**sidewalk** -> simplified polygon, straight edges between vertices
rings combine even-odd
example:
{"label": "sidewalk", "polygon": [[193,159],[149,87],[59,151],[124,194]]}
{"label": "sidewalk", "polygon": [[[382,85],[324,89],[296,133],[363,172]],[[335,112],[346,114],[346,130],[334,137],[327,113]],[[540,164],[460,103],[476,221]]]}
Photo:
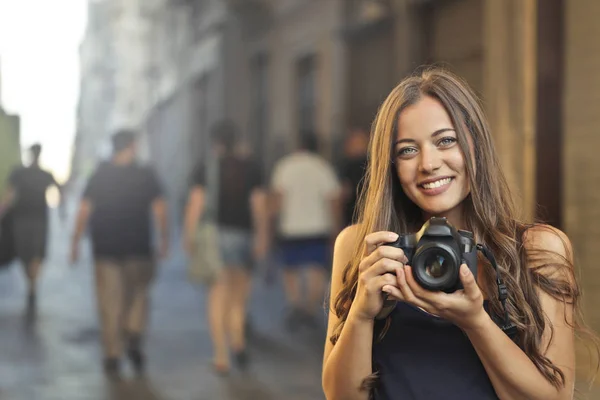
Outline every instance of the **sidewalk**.
{"label": "sidewalk", "polygon": [[79,267],[74,269],[67,265],[67,233],[54,230],[51,247],[51,256],[45,267],[38,300],[39,312],[34,321],[23,315],[25,286],[19,268],[0,272],[0,400],[207,400],[220,399],[303,400],[322,399],[321,380],[321,365],[323,332],[317,335],[299,331],[290,336],[283,328],[283,296],[280,288],[257,285],[251,307],[253,334],[249,344],[251,363],[248,373],[235,372],[228,378],[214,376],[210,367],[211,352],[208,331],[204,321],[204,301],[202,291],[186,282],[183,258],[178,253],[159,270],[153,294],[153,306],[148,341],[148,377],[144,382],[130,378],[117,385],[111,385],[103,376],[100,363],[101,356],[89,257],[81,261]]}

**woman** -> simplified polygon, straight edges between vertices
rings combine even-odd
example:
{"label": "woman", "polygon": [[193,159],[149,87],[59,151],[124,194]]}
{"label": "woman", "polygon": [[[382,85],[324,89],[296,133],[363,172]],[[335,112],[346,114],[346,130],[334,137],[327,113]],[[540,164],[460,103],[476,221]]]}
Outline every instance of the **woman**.
{"label": "woman", "polygon": [[[462,80],[443,70],[429,69],[400,83],[383,103],[373,127],[366,187],[361,196],[360,224],[346,228],[337,238],[335,247],[328,330],[323,369],[323,387],[328,399],[409,399],[413,400],[458,399],[510,399],[547,400],[572,398],[575,372],[574,330],[582,327],[579,306],[580,291],[574,274],[570,242],[562,232],[547,225],[526,225],[518,220],[484,114],[473,93]],[[460,276],[464,289],[451,293],[428,291],[417,284],[407,258],[402,249],[380,245],[396,241],[398,234],[415,233],[432,216],[446,218],[456,228],[473,232],[476,241],[486,246],[495,256],[501,276],[508,289],[507,309],[510,320],[516,327],[514,342],[494,321],[493,316],[502,315],[503,307],[498,297],[494,270],[483,258],[479,258],[476,278],[466,265],[461,265]],[[385,319],[375,319],[384,306],[384,294],[399,302]]]}
{"label": "woman", "polygon": [[[215,127],[214,132],[218,161],[218,187],[214,194],[218,203],[216,221],[219,230],[218,235],[219,251],[224,266],[210,286],[208,296],[208,321],[214,348],[213,368],[218,374],[227,374],[230,368],[229,353],[233,353],[234,359],[239,367],[245,367],[248,361],[245,339],[247,308],[251,280],[250,269],[255,258],[264,258],[267,250],[267,220],[266,193],[264,189],[259,167],[247,157],[241,155],[236,151],[237,131],[230,122],[222,122]],[[198,222],[204,211],[206,190],[210,191],[208,168],[198,167],[194,173],[186,211],[185,222],[184,241],[187,252],[192,255],[194,251]]]}

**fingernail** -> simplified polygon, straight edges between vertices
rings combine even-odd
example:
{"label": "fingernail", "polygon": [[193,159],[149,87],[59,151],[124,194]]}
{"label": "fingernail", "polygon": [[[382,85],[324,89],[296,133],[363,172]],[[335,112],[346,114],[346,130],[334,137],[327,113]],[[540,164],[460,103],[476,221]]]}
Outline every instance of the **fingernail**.
{"label": "fingernail", "polygon": [[399,235],[395,233],[389,233],[388,235],[390,239],[395,240],[399,237]]}
{"label": "fingernail", "polygon": [[390,294],[390,291],[388,287],[383,287],[382,290],[384,293]]}
{"label": "fingernail", "polygon": [[466,266],[468,265],[463,264],[461,267],[461,272],[463,276],[465,276],[469,275],[470,271],[468,267]]}

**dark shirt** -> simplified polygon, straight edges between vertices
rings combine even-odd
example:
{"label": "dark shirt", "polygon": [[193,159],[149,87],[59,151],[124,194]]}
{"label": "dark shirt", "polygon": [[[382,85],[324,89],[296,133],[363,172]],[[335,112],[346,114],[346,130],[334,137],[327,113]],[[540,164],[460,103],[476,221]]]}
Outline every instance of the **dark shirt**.
{"label": "dark shirt", "polygon": [[[378,400],[429,400],[433,399],[456,400],[498,400],[490,380],[477,354],[465,333],[460,328],[445,320],[429,315],[417,308],[399,301],[391,316],[391,325],[381,341],[376,341],[373,346],[373,366],[380,374],[380,381],[374,396]],[[376,323],[374,334],[375,339],[379,337],[385,323],[383,320]]]}
{"label": "dark shirt", "polygon": [[[234,156],[226,156],[220,159],[219,170],[218,207],[217,223],[221,226],[251,230],[253,226],[250,199],[252,192],[263,185],[262,175],[257,164],[251,160]],[[203,165],[199,165],[194,171],[192,179],[192,185],[206,186],[207,182],[206,175],[206,169]]]}
{"label": "dark shirt", "polygon": [[90,222],[90,230],[95,257],[151,256],[152,250],[152,229],[151,206],[154,201],[162,196],[162,191],[156,175],[152,169],[135,164],[123,166],[115,165],[111,163],[102,163],[90,179],[84,193],[84,198],[88,199],[92,204],[93,209]]}
{"label": "dark shirt", "polygon": [[51,173],[42,170],[39,166],[31,166],[29,167],[20,167],[13,170],[9,178],[9,183],[15,191],[16,197],[14,207],[14,212],[17,217],[25,216],[32,217],[46,218],[47,214],[47,210],[46,193],[48,188],[53,185],[58,185]]}
{"label": "dark shirt", "polygon": [[354,219],[354,215],[357,205],[358,195],[362,189],[364,176],[365,176],[367,165],[367,157],[361,157],[359,158],[347,159],[345,160],[340,172],[340,179],[344,185],[348,185],[351,189],[351,193],[345,204],[343,205],[344,209],[343,210],[344,222],[346,225],[350,225],[355,222]]}

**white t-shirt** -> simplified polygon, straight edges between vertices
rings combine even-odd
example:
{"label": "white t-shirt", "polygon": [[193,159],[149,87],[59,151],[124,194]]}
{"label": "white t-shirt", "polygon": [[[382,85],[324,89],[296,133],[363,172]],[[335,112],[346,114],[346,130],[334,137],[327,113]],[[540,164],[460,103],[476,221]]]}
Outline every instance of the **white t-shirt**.
{"label": "white t-shirt", "polygon": [[331,202],[334,197],[339,195],[340,186],[334,170],[328,162],[318,155],[308,152],[297,152],[283,158],[275,167],[272,179],[272,186],[274,190],[282,195],[282,199],[280,219],[280,233],[285,237],[291,238],[319,236],[326,236],[330,234],[333,228],[333,220]]}

